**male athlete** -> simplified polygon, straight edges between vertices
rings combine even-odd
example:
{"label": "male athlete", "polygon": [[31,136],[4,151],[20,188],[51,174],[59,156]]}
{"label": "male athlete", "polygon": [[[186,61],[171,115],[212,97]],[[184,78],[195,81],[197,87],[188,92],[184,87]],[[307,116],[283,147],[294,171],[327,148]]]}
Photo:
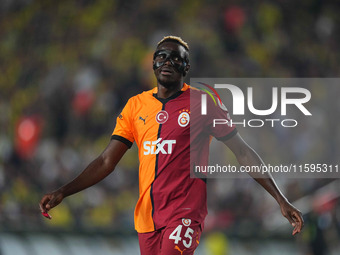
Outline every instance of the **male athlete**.
{"label": "male athlete", "polygon": [[[211,124],[213,118],[227,118],[226,112],[217,107],[202,119],[192,116],[192,112],[200,106],[200,102],[190,101],[190,93],[203,93],[182,82],[189,70],[189,47],[180,37],[166,36],[158,43],[153,60],[154,73],[157,79],[157,87],[130,98],[117,120],[116,126],[113,132],[111,141],[101,155],[97,158],[74,180],[53,192],[44,196],[40,203],[41,213],[46,214],[51,209],[59,204],[64,198],[96,184],[112,172],[126,151],[135,141],[139,149],[139,191],[140,195],[135,210],[135,227],[138,233],[141,255],[178,255],[193,254],[199,243],[204,221],[207,214],[206,195],[206,183],[204,178],[190,178],[190,170],[195,165],[203,166],[208,164],[208,157],[210,137],[213,136],[229,147],[241,165],[259,165],[264,164],[258,155],[246,144],[233,126],[220,125],[214,129]],[[300,232],[303,226],[303,221],[301,212],[291,205],[278,188],[268,173],[265,177],[252,175],[254,179],[268,191],[277,201],[283,214],[294,228],[293,235]]]}

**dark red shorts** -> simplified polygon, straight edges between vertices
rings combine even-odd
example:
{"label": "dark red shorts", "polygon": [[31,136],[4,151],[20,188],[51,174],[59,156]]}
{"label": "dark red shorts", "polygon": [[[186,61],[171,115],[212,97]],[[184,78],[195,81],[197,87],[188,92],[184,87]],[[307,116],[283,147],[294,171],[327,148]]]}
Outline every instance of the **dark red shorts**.
{"label": "dark red shorts", "polygon": [[193,254],[199,243],[200,238],[202,231],[202,227],[200,223],[192,221],[189,219],[182,219],[171,223],[166,227],[153,232],[143,233],[138,233],[139,243],[140,247],[141,255],[186,255]]}

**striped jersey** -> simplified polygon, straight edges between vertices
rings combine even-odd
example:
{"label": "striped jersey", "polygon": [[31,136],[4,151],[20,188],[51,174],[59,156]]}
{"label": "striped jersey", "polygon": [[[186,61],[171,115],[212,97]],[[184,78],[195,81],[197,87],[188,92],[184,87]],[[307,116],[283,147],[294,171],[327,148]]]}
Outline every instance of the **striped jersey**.
{"label": "striped jersey", "polygon": [[227,119],[229,114],[218,107],[211,106],[212,111],[204,116],[197,114],[193,115],[192,111],[200,112],[201,106],[200,96],[190,97],[191,93],[203,94],[201,92],[184,83],[182,90],[167,99],[157,98],[157,87],[130,98],[121,113],[117,118],[116,126],[112,134],[112,138],[120,141],[131,147],[134,141],[137,145],[139,157],[139,196],[134,215],[136,231],[140,233],[150,232],[165,227],[170,221],[185,218],[199,222],[203,222],[207,212],[206,181],[201,178],[190,178],[190,170],[196,165],[204,166],[208,164],[209,145],[212,135],[219,140],[227,140],[237,132],[234,126],[222,125],[214,128],[212,124],[213,119]]}

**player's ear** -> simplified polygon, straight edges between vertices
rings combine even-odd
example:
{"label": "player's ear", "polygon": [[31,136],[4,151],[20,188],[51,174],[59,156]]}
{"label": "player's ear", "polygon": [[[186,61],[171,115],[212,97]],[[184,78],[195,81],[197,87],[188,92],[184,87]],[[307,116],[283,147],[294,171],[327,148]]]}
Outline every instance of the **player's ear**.
{"label": "player's ear", "polygon": [[187,64],[184,69],[183,73],[183,77],[185,77],[189,71],[190,68],[190,64]]}

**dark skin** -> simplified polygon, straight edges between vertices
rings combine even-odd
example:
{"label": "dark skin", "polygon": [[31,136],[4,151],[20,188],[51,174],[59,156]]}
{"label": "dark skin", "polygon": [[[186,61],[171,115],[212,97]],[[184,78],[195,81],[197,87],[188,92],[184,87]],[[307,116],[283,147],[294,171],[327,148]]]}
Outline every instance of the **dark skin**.
{"label": "dark skin", "polygon": [[[105,150],[83,170],[80,175],[70,182],[51,193],[44,195],[39,204],[41,212],[46,213],[53,208],[62,202],[64,198],[81,191],[97,183],[114,171],[115,167],[127,150],[128,146],[117,140],[111,140]],[[304,224],[301,212],[294,207],[285,197],[280,191],[277,186],[271,175],[267,173],[266,175],[258,174],[250,174],[266,191],[272,195],[279,205],[283,216],[286,217],[293,227],[293,235],[300,232]],[[184,75],[176,70],[171,64],[169,60],[164,65],[155,70],[154,73],[157,79],[157,85],[158,89],[157,96],[160,98],[167,98],[171,96],[182,89],[184,80]],[[236,157],[240,165],[264,165],[263,161],[249,145],[238,134],[223,143],[229,147]],[[177,51],[181,56],[188,54],[183,46],[175,42],[167,41],[158,46],[157,50],[168,50]],[[187,65],[185,71],[188,72],[191,65]]]}
{"label": "dark skin", "polygon": [[[181,90],[183,86],[184,78],[183,74],[179,72],[171,65],[170,61],[166,61],[166,63],[161,67],[153,71],[157,80],[157,85],[158,89],[157,96],[165,99],[172,96],[172,95]],[[170,42],[165,42],[160,45],[156,50],[167,50],[178,51],[180,55],[184,56],[188,54],[184,47],[174,42],[168,41]],[[188,72],[190,68],[190,65],[186,65],[186,71]]]}

